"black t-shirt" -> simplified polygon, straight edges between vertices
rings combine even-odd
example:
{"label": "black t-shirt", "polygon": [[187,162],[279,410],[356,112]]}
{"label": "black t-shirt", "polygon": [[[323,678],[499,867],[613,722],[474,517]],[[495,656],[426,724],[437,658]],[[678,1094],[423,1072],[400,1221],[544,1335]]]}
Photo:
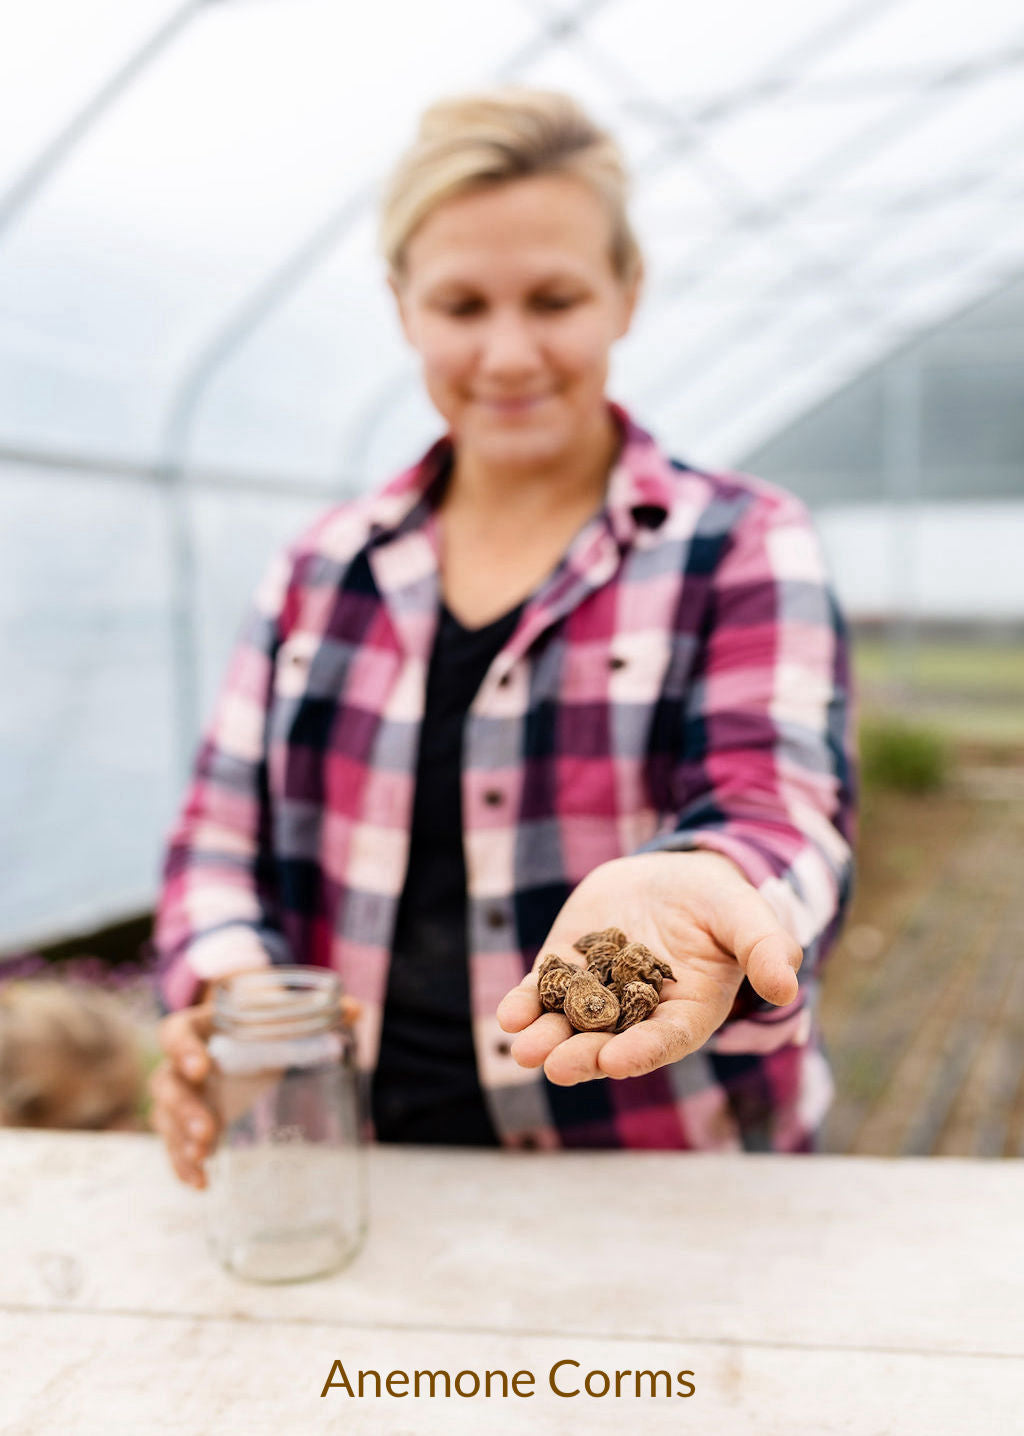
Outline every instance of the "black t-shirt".
{"label": "black t-shirt", "polygon": [[522,605],[481,628],[467,630],[443,604],[427,677],[426,708],[420,736],[408,870],[396,920],[378,1062],[373,1080],[371,1102],[378,1141],[482,1146],[499,1145],[479,1084],[472,1037],[469,990],[465,865],[462,841],[461,766],[463,728],[466,713],[491,663],[516,628]]}

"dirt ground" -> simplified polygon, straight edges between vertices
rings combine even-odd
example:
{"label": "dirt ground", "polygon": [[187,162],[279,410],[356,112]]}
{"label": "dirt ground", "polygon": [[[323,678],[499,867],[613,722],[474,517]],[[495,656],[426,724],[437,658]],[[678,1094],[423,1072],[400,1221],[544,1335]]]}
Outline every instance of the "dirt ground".
{"label": "dirt ground", "polygon": [[843,937],[827,960],[819,1014],[838,1092],[824,1131],[824,1150],[882,1155],[1024,1156],[1024,746],[994,746],[958,743],[952,778],[946,790],[926,796],[877,791],[865,798],[858,849],[859,881]]}

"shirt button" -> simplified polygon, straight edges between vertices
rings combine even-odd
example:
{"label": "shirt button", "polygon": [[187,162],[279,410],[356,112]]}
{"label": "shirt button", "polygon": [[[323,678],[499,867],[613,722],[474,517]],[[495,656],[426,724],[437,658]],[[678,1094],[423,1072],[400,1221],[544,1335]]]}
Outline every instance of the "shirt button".
{"label": "shirt button", "polygon": [[511,1044],[507,1041],[503,1040],[495,1044],[495,1050],[499,1056],[509,1056],[511,1053]]}
{"label": "shirt button", "polygon": [[627,659],[617,655],[614,655],[609,658],[609,668],[615,670],[620,669],[626,666]]}
{"label": "shirt button", "polygon": [[489,927],[495,929],[506,926],[506,918],[505,913],[500,909],[494,908],[489,910],[486,915],[486,922]]}
{"label": "shirt button", "polygon": [[504,802],[504,795],[500,789],[489,789],[484,794],[484,802],[490,806],[498,806]]}
{"label": "shirt button", "polygon": [[508,671],[501,675],[498,681],[498,686],[506,687],[510,684],[512,676],[510,671]]}

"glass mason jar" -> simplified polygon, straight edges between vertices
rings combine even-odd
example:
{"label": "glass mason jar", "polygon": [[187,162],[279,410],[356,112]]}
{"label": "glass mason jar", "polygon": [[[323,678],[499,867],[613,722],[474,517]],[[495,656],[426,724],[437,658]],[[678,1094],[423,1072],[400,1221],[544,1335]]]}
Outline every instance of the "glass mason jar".
{"label": "glass mason jar", "polygon": [[341,987],[336,975],[323,969],[279,965],[238,975],[216,989],[209,1051],[213,1063],[205,1094],[219,1121],[219,1139],[209,1166],[208,1208],[210,1244],[225,1267],[240,1278],[264,1282],[296,1281],[325,1275],[340,1268],[355,1255],[365,1234],[367,1215],[365,1153],[353,1033],[341,1021]]}

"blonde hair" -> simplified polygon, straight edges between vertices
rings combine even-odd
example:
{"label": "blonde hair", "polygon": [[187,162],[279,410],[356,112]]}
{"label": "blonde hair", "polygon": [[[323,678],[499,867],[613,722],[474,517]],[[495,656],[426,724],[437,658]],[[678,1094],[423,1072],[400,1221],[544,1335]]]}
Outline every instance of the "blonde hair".
{"label": "blonde hair", "polygon": [[523,178],[544,175],[566,175],[582,181],[604,203],[612,224],[611,263],[621,281],[630,282],[639,271],[642,256],[627,213],[628,177],[619,147],[609,133],[597,126],[573,99],[564,93],[510,85],[445,98],[432,104],[421,116],[416,139],[396,164],[382,197],[378,235],[379,247],[394,281],[404,278],[407,245],[417,229],[435,208],[454,197]]}
{"label": "blonde hair", "polygon": [[142,1054],[137,1025],[115,998],[98,990],[70,988],[54,980],[15,982],[0,990],[0,1126],[86,1129],[99,1130],[116,1126],[137,1125],[144,1082]]}

